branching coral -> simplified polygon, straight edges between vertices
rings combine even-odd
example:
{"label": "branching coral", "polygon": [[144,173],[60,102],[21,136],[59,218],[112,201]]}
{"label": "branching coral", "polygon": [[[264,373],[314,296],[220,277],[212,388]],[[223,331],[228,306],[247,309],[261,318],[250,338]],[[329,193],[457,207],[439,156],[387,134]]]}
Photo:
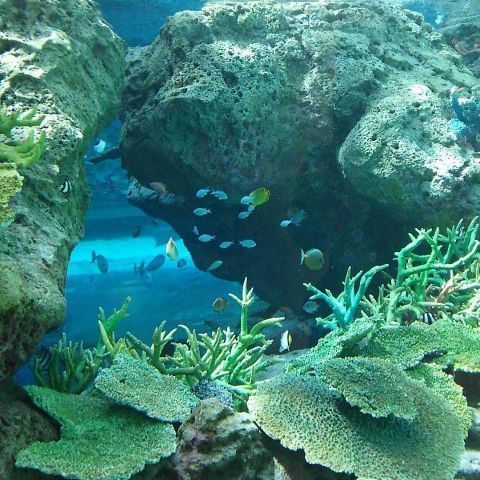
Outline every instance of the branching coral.
{"label": "branching coral", "polygon": [[130,409],[116,406],[99,398],[83,395],[60,393],[48,388],[29,386],[27,390],[33,401],[61,424],[61,439],[57,442],[34,442],[19,453],[16,459],[16,466],[38,469],[44,473],[82,480],[114,480],[127,479],[144,468],[146,464],[155,463],[172,454],[176,447],[175,431],[171,424],[158,422]]}

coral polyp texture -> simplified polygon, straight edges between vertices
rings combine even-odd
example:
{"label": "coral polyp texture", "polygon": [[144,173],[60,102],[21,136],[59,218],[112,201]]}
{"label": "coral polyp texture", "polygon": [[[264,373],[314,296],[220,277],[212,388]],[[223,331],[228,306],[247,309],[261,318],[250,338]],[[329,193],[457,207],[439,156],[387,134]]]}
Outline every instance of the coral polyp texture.
{"label": "coral polyp texture", "polygon": [[61,439],[57,442],[34,442],[17,455],[16,467],[35,468],[45,473],[80,480],[126,480],[144,468],[146,464],[159,462],[163,458],[170,456],[176,448],[175,432],[171,424],[158,422],[130,409],[113,405],[99,398],[88,396],[62,393],[42,387],[30,386],[27,390],[33,401],[61,424]]}
{"label": "coral polyp texture", "polygon": [[[307,462],[326,466],[337,472],[354,473],[357,479],[422,480],[451,480],[455,475],[463,448],[464,433],[459,419],[448,402],[418,382],[409,401],[413,402],[416,410],[415,419],[407,420],[391,415],[387,417],[375,418],[350,405],[346,399],[332,390],[317,376],[300,376],[288,374],[279,376],[259,386],[256,395],[249,399],[249,409],[258,425],[271,437],[280,441],[283,446],[292,450],[303,449]],[[409,383],[406,374],[401,372],[397,381]]]}
{"label": "coral polyp texture", "polygon": [[187,384],[172,376],[159,373],[157,369],[141,361],[120,354],[116,356],[112,366],[101,370],[95,381],[95,386],[111,401],[121,405],[125,405],[144,413],[149,417],[168,422],[180,422],[186,420],[199,400],[191,392]]}

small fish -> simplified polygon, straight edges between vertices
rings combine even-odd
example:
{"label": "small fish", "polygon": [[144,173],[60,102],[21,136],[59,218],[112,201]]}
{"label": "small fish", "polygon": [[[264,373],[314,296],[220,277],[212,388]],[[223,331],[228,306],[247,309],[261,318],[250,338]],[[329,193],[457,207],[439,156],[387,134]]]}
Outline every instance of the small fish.
{"label": "small fish", "polygon": [[34,364],[35,368],[45,375],[48,375],[49,368],[51,360],[51,355],[50,350],[42,346],[38,350],[35,354],[34,359]]}
{"label": "small fish", "polygon": [[219,200],[227,200],[228,198],[228,196],[225,192],[220,190],[215,190],[217,191],[212,191],[211,194],[217,198]]}
{"label": "small fish", "polygon": [[199,241],[203,242],[205,243],[213,240],[214,238],[215,240],[215,236],[214,236],[207,234],[203,234],[198,237]]}
{"label": "small fish", "polygon": [[285,350],[289,351],[292,340],[291,334],[290,334],[288,330],[285,330],[281,337],[280,344],[279,353],[281,353],[285,351]]}
{"label": "small fish", "polygon": [[178,260],[177,265],[178,268],[182,268],[186,266],[187,262],[184,258]]}
{"label": "small fish", "polygon": [[163,195],[167,194],[168,192],[167,188],[165,184],[161,182],[152,182],[149,184],[151,189],[160,194]]}
{"label": "small fish", "polygon": [[193,233],[197,236],[199,235],[199,231],[197,226],[194,226],[192,230]]}
{"label": "small fish", "polygon": [[93,146],[93,150],[97,153],[103,153],[106,147],[106,143],[105,140],[101,139],[98,139],[94,142]]}
{"label": "small fish", "polygon": [[239,241],[239,245],[246,248],[252,248],[256,246],[256,242],[255,241],[250,239],[245,239],[247,240],[243,240]]}
{"label": "small fish", "polygon": [[292,223],[296,226],[300,226],[300,225],[306,217],[306,213],[303,209],[297,210],[299,209],[295,209],[291,215],[291,219]]}
{"label": "small fish", "polygon": [[435,18],[434,22],[436,25],[440,25],[444,23],[445,17],[445,15],[438,13]]}
{"label": "small fish", "polygon": [[284,228],[288,227],[289,225],[293,223],[292,220],[283,220],[280,222],[280,226]]}
{"label": "small fish", "polygon": [[255,210],[255,206],[253,205],[248,205],[247,211],[249,212],[253,212]]}
{"label": "small fish", "polygon": [[214,312],[219,313],[223,312],[227,307],[228,303],[226,299],[222,297],[217,297],[214,301],[212,305],[212,308]]}
{"label": "small fish", "polygon": [[71,180],[65,179],[61,184],[59,187],[59,191],[62,193],[66,194],[70,192],[72,189],[72,185],[70,181]]}
{"label": "small fish", "polygon": [[196,193],[196,197],[199,198],[204,198],[211,190],[208,188],[202,188],[204,189],[199,189]]}
{"label": "small fish", "polygon": [[192,212],[197,216],[204,216],[211,213],[211,210],[204,208],[197,208]]}
{"label": "small fish", "polygon": [[423,323],[425,323],[428,325],[432,325],[435,321],[436,320],[434,316],[431,312],[424,312],[421,319]]}
{"label": "small fish", "polygon": [[247,211],[243,211],[238,214],[238,218],[243,220],[244,219],[248,218],[251,214],[251,212]]}
{"label": "small fish", "polygon": [[305,264],[311,270],[321,270],[324,264],[324,256],[320,249],[313,248],[305,253],[302,248],[301,253],[300,265]]}
{"label": "small fish", "polygon": [[159,254],[152,259],[144,269],[146,272],[150,272],[154,271],[158,269],[163,265],[165,261],[165,257],[163,254]]}
{"label": "small fish", "polygon": [[171,236],[166,245],[166,255],[170,260],[174,261],[178,259],[178,250],[175,242]]}
{"label": "small fish", "polygon": [[252,191],[249,195],[252,199],[250,203],[250,204],[254,206],[258,206],[263,204],[267,202],[270,198],[270,191],[264,187],[262,187]]}
{"label": "small fish", "polygon": [[131,236],[134,238],[140,237],[139,236],[141,232],[142,228],[140,225],[136,225],[132,231]]}
{"label": "small fish", "polygon": [[236,242],[232,241],[223,241],[219,246],[219,248],[225,249],[230,247],[231,246]]}
{"label": "small fish", "polygon": [[317,311],[318,309],[318,305],[316,302],[312,301],[307,301],[302,307],[304,311],[311,314]]}
{"label": "small fish", "polygon": [[244,205],[248,205],[253,201],[253,197],[247,195],[241,198],[240,203]]}
{"label": "small fish", "polygon": [[221,260],[215,260],[215,261],[211,263],[211,264],[207,269],[206,271],[212,271],[220,267],[223,263],[223,261]]}
{"label": "small fish", "polygon": [[93,249],[91,255],[92,259],[92,263],[96,263],[98,268],[101,273],[105,274],[108,272],[109,266],[108,261],[105,256],[101,255],[97,255]]}

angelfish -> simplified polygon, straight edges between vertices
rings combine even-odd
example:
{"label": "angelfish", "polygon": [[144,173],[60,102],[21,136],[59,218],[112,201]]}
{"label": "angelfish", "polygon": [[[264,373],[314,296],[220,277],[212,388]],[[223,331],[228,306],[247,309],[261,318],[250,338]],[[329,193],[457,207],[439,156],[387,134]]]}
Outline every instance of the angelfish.
{"label": "angelfish", "polygon": [[175,242],[171,236],[166,245],[166,255],[170,260],[174,261],[178,259],[179,253],[178,255],[178,250]]}

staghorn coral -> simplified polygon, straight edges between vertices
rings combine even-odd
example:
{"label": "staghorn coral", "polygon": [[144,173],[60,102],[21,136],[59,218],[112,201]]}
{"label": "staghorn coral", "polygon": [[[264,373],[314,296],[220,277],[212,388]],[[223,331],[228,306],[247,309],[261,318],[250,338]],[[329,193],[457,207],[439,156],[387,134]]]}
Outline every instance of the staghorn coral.
{"label": "staghorn coral", "polygon": [[113,403],[128,406],[143,413],[149,417],[166,422],[182,422],[190,415],[198,400],[191,392],[186,383],[172,376],[161,374],[153,367],[145,363],[122,354],[118,354],[115,358],[111,367],[102,369],[95,380],[95,387],[99,390]]}
{"label": "staghorn coral", "polygon": [[150,419],[132,410],[112,405],[102,399],[89,396],[60,393],[47,388],[31,386],[26,388],[33,401],[40,407],[61,423],[61,437],[59,441],[46,443],[34,442],[18,454],[16,460],[16,467],[34,468],[45,473],[83,480],[125,480],[141,470],[149,463],[156,463],[172,454],[176,448],[175,433],[172,425]]}
{"label": "staghorn coral", "polygon": [[[420,383],[412,391],[412,399],[418,412],[415,418],[409,421],[393,416],[378,418],[360,412],[358,408],[350,406],[341,395],[334,392],[316,376],[302,376],[285,374],[259,385],[256,394],[250,398],[248,403],[250,411],[257,423],[268,436],[281,441],[282,445],[292,450],[303,448],[307,462],[326,466],[337,472],[354,473],[358,479],[421,480],[451,480],[455,475],[463,448],[464,432],[460,421],[447,401]],[[399,372],[399,381],[408,381],[406,374]]]}

